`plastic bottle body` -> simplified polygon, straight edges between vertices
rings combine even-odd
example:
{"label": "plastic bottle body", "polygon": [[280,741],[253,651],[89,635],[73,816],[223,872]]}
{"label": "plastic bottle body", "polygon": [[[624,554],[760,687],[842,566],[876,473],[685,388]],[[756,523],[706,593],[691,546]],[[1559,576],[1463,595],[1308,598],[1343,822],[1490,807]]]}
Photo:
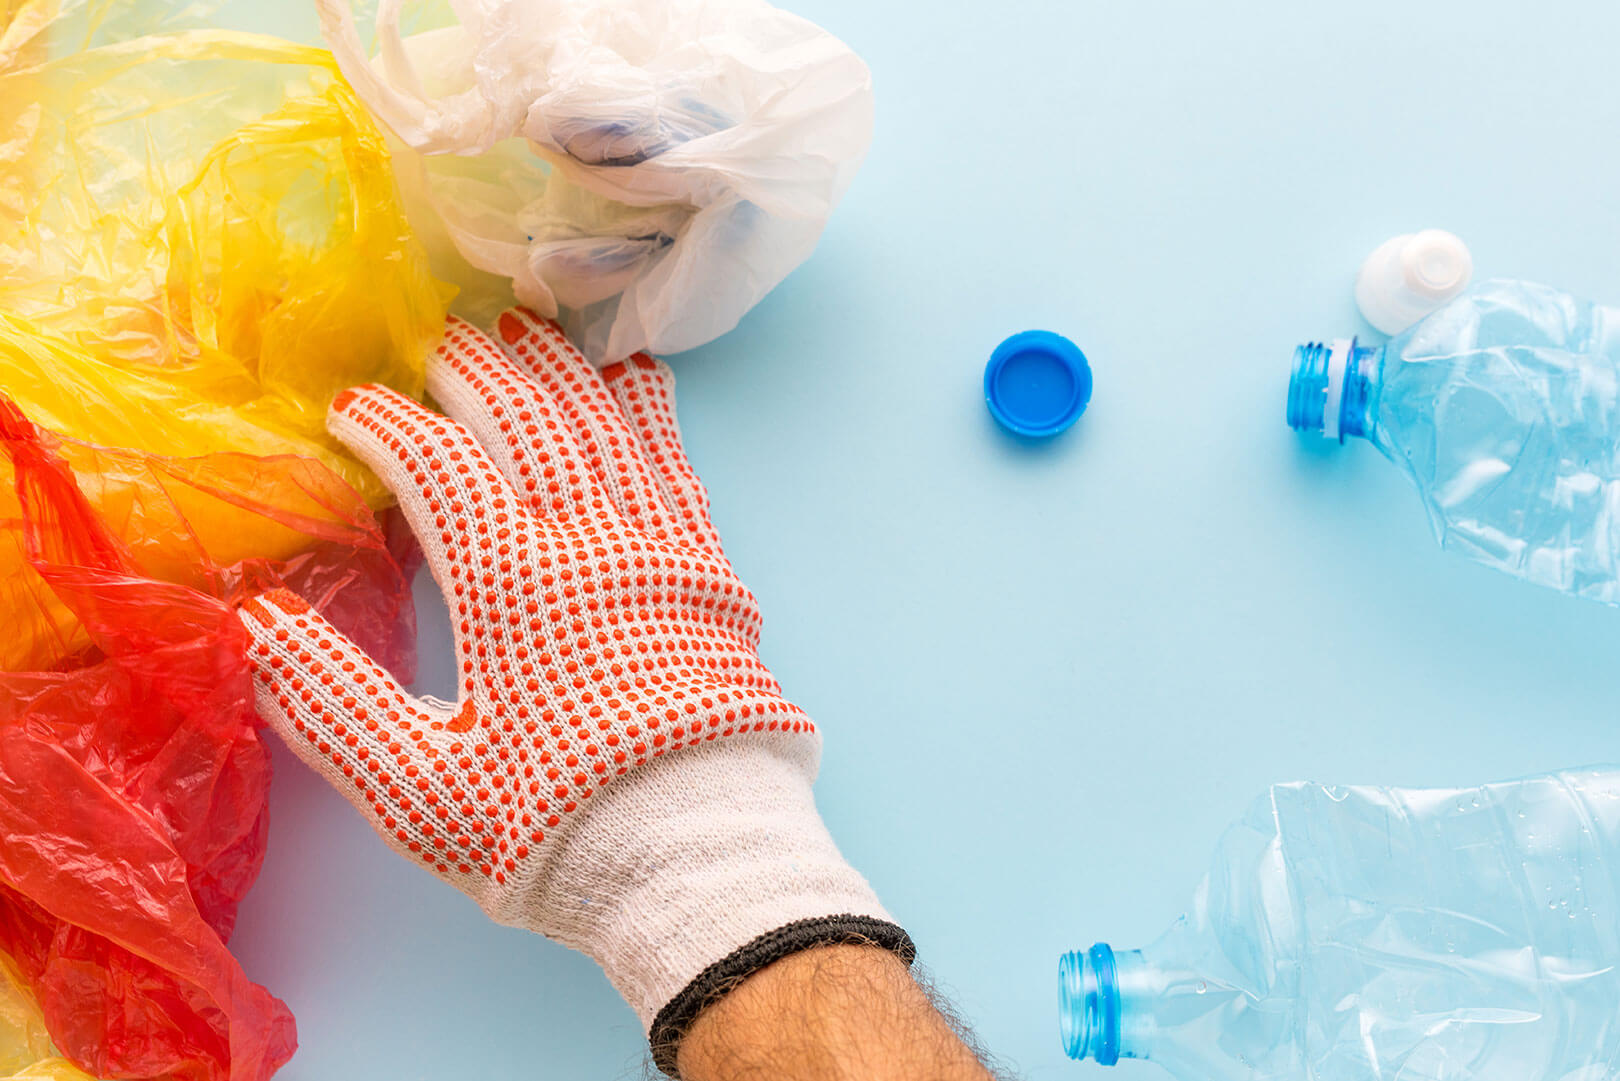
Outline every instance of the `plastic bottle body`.
{"label": "plastic bottle body", "polygon": [[1620,772],[1607,767],[1468,789],[1411,790],[1295,784],[1275,787],[1226,835],[1190,912],[1159,940],[1116,969],[1119,1056],[1156,1060],[1187,1081],[1355,1081],[1395,1077],[1405,1081],[1591,1081],[1620,1075]]}
{"label": "plastic bottle body", "polygon": [[[1422,497],[1441,546],[1538,584],[1571,594],[1620,605],[1620,311],[1580,301],[1547,287],[1514,281],[1489,281],[1477,286],[1376,351],[1358,345],[1335,368],[1329,346],[1301,347],[1290,392],[1289,423],[1335,435],[1363,435],[1410,475]],[[1338,409],[1324,419],[1324,397]]]}

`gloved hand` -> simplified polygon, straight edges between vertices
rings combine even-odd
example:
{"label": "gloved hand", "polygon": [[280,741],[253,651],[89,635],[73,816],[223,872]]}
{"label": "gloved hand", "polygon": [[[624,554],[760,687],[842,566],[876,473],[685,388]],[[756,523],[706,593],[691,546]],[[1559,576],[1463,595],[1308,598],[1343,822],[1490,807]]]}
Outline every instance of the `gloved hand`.
{"label": "gloved hand", "polygon": [[535,930],[593,956],[648,1027],[656,1062],[670,1073],[680,1035],[706,1004],[761,966],[804,947],[829,942],[875,942],[911,960],[912,944],[830,840],[812,800],[820,736],[756,656],[761,621],[755,600],[731,570],[707,513],[707,495],[685,459],[673,411],[673,377],[666,365],[642,355],[597,373],[551,324],[520,310],[500,317],[501,346],[469,324],[453,319],[427,371],[428,386],[451,420],[379,385],[348,390],[332,404],[328,427],[389,485],[421,542],[454,622],[461,695],[456,706],[414,697],[298,598],[279,590],[247,602],[259,711],[305,761],[334,783],[394,847],[467,893],[498,921]]}

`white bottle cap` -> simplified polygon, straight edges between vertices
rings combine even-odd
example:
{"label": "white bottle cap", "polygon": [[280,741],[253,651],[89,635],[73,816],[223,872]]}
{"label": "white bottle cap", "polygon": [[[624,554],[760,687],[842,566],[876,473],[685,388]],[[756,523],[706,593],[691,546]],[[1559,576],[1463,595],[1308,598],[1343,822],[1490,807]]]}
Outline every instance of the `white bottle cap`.
{"label": "white bottle cap", "polygon": [[1384,334],[1398,334],[1464,291],[1472,275],[1472,258],[1466,246],[1457,236],[1443,230],[1431,229],[1392,238],[1379,246],[1362,265],[1355,287],[1356,301],[1365,319]]}

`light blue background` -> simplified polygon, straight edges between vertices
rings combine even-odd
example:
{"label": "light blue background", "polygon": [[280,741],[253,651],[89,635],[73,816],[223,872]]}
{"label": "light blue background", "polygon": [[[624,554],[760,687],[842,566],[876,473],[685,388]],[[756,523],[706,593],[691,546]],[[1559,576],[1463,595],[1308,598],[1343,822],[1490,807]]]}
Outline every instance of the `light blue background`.
{"label": "light blue background", "polygon": [[[766,612],[765,659],[828,737],[818,796],[835,836],[915,936],[924,962],[992,1049],[1033,1079],[1107,1076],[1061,1058],[1054,1010],[1057,953],[1101,938],[1132,947],[1159,933],[1189,898],[1220,828],[1269,782],[1296,778],[1417,785],[1461,784],[1617,757],[1620,613],[1532,588],[1440,553],[1403,478],[1367,445],[1339,448],[1295,437],[1281,421],[1290,350],[1299,341],[1361,330],[1349,294],[1358,261],[1388,235],[1434,225],[1463,235],[1482,275],[1521,275],[1620,302],[1620,87],[1613,76],[1620,4],[1506,0],[985,2],[794,0],[791,6],[852,44],[874,69],[879,119],[871,155],[814,257],[721,342],[676,359],[682,421],[732,558]],[[342,800],[279,748],[269,856],[234,943],[247,968],[297,1012],[302,1049],[281,1076],[290,1081],[639,1078],[642,1034],[591,962],[528,934],[491,925],[470,902],[390,853]],[[1090,354],[1097,386],[1089,413],[1048,447],[1017,446],[992,427],[979,394],[983,361],[1002,336],[1032,326],[1067,333]],[[451,694],[450,638],[423,582],[423,689]],[[314,25],[303,9],[238,20],[302,35]]]}

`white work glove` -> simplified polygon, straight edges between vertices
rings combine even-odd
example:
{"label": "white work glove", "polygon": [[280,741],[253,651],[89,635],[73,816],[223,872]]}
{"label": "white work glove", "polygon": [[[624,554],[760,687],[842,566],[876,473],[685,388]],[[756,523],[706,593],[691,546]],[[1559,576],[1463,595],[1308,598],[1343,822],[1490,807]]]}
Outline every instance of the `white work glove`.
{"label": "white work glove", "polygon": [[786,699],[756,654],[761,619],[754,599],[729,566],[707,512],[707,496],[684,456],[673,412],[673,377],[665,364],[641,355],[597,373],[550,323],[519,310],[500,317],[501,345],[454,318],[427,372],[428,387],[452,420],[378,385],[346,391],[333,404],[328,427],[394,490],[447,600],[455,632],[461,698],[455,706],[413,696],[298,598],[278,590],[245,603],[259,711],[301,757],[338,787],[396,849],[466,892],[495,919],[552,937],[595,958],[647,1027],[657,1065],[672,1074],[679,1037],[703,1008],[760,966],[803,948],[830,942],[876,942],[910,961],[913,946],[829,837],[812,800],[820,737],[811,721]]}

